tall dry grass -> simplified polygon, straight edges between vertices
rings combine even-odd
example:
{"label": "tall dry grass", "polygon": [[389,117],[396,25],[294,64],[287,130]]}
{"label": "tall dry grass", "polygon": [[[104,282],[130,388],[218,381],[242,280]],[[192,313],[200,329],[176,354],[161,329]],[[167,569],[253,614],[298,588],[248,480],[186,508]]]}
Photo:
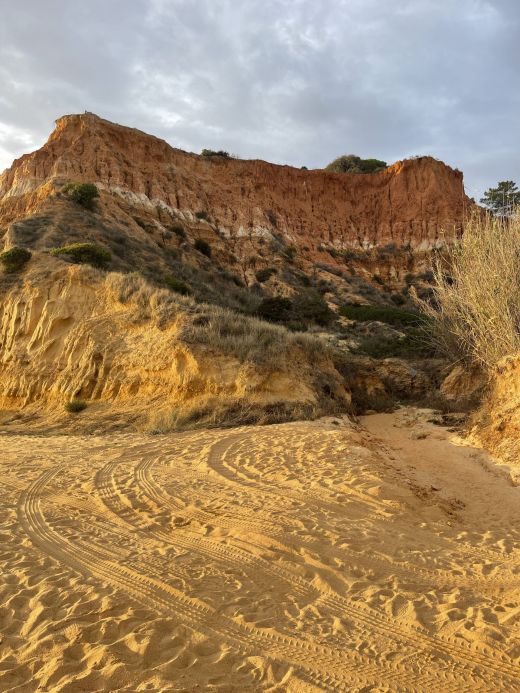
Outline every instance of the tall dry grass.
{"label": "tall dry grass", "polygon": [[435,271],[437,305],[433,306],[418,300],[421,307],[432,320],[434,337],[442,350],[454,360],[476,365],[486,371],[490,371],[501,358],[520,351],[520,213],[509,219],[502,219],[487,215],[474,214],[465,225],[464,233],[459,243],[450,250],[444,260],[438,262]]}
{"label": "tall dry grass", "polygon": [[150,320],[162,327],[175,321],[180,329],[176,338],[185,343],[235,357],[240,361],[261,365],[268,365],[275,369],[283,370],[294,357],[295,349],[300,349],[311,362],[317,363],[331,356],[329,347],[319,338],[309,334],[291,332],[282,326],[276,325],[211,304],[198,303],[191,298],[153,287],[138,273],[127,274],[111,273],[105,276],[105,284],[121,303],[132,304],[133,310],[128,318],[137,323]]}

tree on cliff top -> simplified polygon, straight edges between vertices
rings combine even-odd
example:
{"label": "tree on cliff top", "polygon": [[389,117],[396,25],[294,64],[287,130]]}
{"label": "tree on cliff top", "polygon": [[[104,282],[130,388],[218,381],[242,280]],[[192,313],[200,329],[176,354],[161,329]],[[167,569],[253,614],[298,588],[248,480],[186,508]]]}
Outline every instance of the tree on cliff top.
{"label": "tree on cliff top", "polygon": [[343,173],[373,173],[387,168],[387,163],[381,160],[372,158],[370,159],[363,159],[356,155],[351,154],[349,155],[344,155],[337,158],[326,166],[325,170],[332,172]]}
{"label": "tree on cliff top", "polygon": [[520,192],[514,181],[500,181],[495,188],[489,188],[484,194],[480,201],[487,209],[497,216],[507,217],[512,215],[516,208],[520,206]]}

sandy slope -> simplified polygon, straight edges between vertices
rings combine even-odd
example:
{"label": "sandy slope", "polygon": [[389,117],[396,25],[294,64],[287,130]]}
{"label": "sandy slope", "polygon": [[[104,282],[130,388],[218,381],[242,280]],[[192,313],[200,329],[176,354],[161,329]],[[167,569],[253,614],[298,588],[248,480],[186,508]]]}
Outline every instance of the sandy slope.
{"label": "sandy slope", "polygon": [[396,414],[367,417],[360,428],[342,420],[184,433],[175,435],[47,436],[1,435],[0,590],[0,691],[319,691],[518,691],[520,687],[520,491],[482,464],[482,453],[459,445],[448,432],[427,422],[428,413],[405,408]]}

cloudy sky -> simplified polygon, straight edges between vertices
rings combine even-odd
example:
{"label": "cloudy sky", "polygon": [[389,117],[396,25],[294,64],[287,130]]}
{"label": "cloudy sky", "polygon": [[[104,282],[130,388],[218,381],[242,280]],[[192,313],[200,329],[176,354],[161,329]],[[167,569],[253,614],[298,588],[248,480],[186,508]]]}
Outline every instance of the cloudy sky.
{"label": "cloudy sky", "polygon": [[148,131],[183,149],[222,148],[245,158],[259,158],[298,166],[321,167],[341,153],[353,153],[392,161],[418,154],[430,154],[464,170],[468,194],[477,195],[500,179],[520,179],[520,0],[85,0],[0,0],[0,172],[21,154],[43,145],[57,116],[89,110],[112,120]]}

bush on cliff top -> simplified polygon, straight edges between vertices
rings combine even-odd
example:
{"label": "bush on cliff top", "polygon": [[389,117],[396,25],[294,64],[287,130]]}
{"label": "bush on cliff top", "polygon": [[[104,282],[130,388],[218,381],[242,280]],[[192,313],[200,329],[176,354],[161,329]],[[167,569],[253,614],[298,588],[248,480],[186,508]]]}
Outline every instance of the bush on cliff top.
{"label": "bush on cliff top", "polygon": [[220,157],[229,158],[230,154],[226,151],[222,150],[214,150],[203,148],[201,154],[204,157]]}
{"label": "bush on cliff top", "polygon": [[68,260],[74,263],[84,264],[88,264],[94,267],[103,268],[107,265],[111,258],[110,252],[106,249],[98,245],[91,243],[76,243],[56,248],[50,251],[51,255],[59,257],[63,256]]}
{"label": "bush on cliff top", "polygon": [[24,248],[15,246],[1,253],[0,256],[0,261],[4,268],[8,272],[15,272],[21,270],[30,259],[32,255],[30,251]]}
{"label": "bush on cliff top", "polygon": [[68,199],[86,208],[92,209],[95,198],[99,197],[99,192],[95,184],[89,183],[69,183],[63,187],[61,191]]}
{"label": "bush on cliff top", "polygon": [[327,171],[339,173],[374,173],[387,168],[387,162],[373,158],[369,159],[363,159],[356,155],[350,154],[352,155],[344,155],[337,158],[325,167],[326,172]]}

